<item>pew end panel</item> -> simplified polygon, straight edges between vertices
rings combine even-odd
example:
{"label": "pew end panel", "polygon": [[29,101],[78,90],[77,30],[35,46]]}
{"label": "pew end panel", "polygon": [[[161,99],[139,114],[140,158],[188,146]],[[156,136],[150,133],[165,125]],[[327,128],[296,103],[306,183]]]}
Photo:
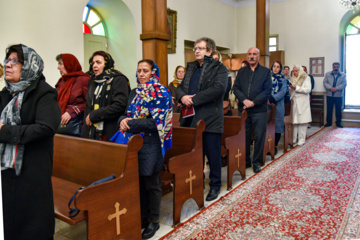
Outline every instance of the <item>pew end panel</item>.
{"label": "pew end panel", "polygon": [[[294,147],[293,138],[293,116],[292,107],[290,107],[290,114],[284,117],[284,153],[287,152],[288,147],[292,148]],[[293,104],[293,100],[292,99],[291,105]]]}
{"label": "pew end panel", "polygon": [[[175,128],[173,132],[173,138],[185,142],[193,148],[189,151],[181,150],[180,146],[173,145],[181,151],[181,154],[173,155],[167,162],[168,170],[174,177],[173,181],[174,185],[173,194],[174,194],[173,201],[173,226],[179,225],[180,221],[181,209],[186,200],[193,198],[200,209],[204,207],[204,196],[203,165],[203,158],[202,135],[205,129],[205,122],[201,119],[197,124],[197,128]],[[173,150],[173,153],[178,151]]]}
{"label": "pew end panel", "polygon": [[263,159],[262,166],[264,166],[267,153],[270,153],[272,161],[275,157],[275,121],[276,105],[273,105],[271,110],[268,110],[267,113],[267,125],[265,141],[263,153]]}
{"label": "pew end panel", "polygon": [[[82,150],[90,153],[88,160],[92,163],[88,164],[68,156],[65,161],[72,161],[71,165],[67,162],[67,166],[77,167],[77,171],[89,171],[96,175],[91,177],[91,179],[86,179],[86,173],[79,177],[69,177],[71,174],[58,171],[58,177],[53,177],[53,185],[56,193],[63,188],[58,187],[60,182],[68,188],[74,184],[72,191],[67,193],[68,196],[64,199],[59,204],[65,205],[65,211],[61,214],[65,215],[65,219],[56,214],[58,218],[67,222],[70,220],[78,220],[77,217],[82,218],[87,221],[87,238],[95,240],[124,239],[141,239],[141,224],[139,186],[138,165],[137,152],[141,149],[143,141],[139,134],[131,137],[128,145],[124,145],[120,144],[76,138],[67,140],[67,145],[79,147],[72,141],[85,141]],[[80,211],[79,215],[73,219],[68,217],[69,210],[67,206],[71,196],[75,193],[79,185],[86,186],[90,184],[78,184],[84,182],[92,182],[111,175],[115,174],[116,178],[110,181],[87,187],[78,192],[75,197],[74,204]],[[93,154],[92,158],[95,158],[108,168],[103,174],[89,168],[98,166],[92,162],[91,154],[94,150],[100,151],[102,157],[99,159],[97,154]],[[74,179],[79,181],[78,183],[69,181],[62,179],[60,173],[64,173],[64,178]],[[54,170],[57,165],[62,163],[54,164]],[[103,147],[97,147],[97,145],[103,145]],[[54,159],[57,151],[54,151]],[[56,200],[54,196],[55,205],[57,205]],[[104,152],[105,151],[110,151],[110,153]],[[57,193],[57,196],[61,194]]]}
{"label": "pew end panel", "polygon": [[231,117],[229,116],[225,116],[224,127],[224,133],[228,131],[230,128],[229,126],[235,127],[232,132],[233,136],[229,136],[225,138],[225,147],[227,150],[227,160],[228,164],[227,181],[227,190],[232,190],[232,184],[233,176],[236,171],[240,172],[242,179],[246,179],[246,134],[245,123],[247,116],[247,112],[243,110],[241,117],[235,116]]}
{"label": "pew end panel", "polygon": [[176,127],[180,127],[180,113],[175,113],[174,111],[173,116],[173,125],[171,126]]}

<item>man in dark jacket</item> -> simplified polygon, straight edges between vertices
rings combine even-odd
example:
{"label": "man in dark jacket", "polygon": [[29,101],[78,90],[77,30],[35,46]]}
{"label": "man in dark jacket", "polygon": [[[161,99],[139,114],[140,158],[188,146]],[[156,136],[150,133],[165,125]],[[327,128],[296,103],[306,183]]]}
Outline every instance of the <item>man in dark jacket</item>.
{"label": "man in dark jacket", "polygon": [[253,47],[248,50],[247,56],[250,66],[239,69],[233,88],[235,96],[239,101],[239,113],[241,113],[240,109],[244,109],[247,110],[246,128],[246,167],[251,167],[250,150],[251,140],[251,133],[253,133],[255,142],[254,147],[253,168],[255,173],[261,172],[261,165],[263,161],[263,151],[265,142],[267,121],[267,102],[272,90],[272,83],[270,71],[268,68],[264,67],[259,64],[260,54],[260,50],[254,47]]}
{"label": "man in dark jacket", "polygon": [[194,49],[196,61],[188,63],[186,74],[183,80],[176,90],[177,100],[185,107],[191,108],[193,107],[195,111],[195,115],[185,118],[181,115],[180,122],[181,126],[188,127],[196,127],[198,120],[205,120],[206,127],[203,136],[203,146],[204,156],[206,155],[209,162],[210,170],[210,191],[205,200],[211,201],[217,198],[221,187],[221,141],[224,125],[223,109],[222,104],[227,84],[228,69],[220,62],[215,60],[211,57],[212,52],[216,50],[215,42],[209,38],[204,37],[196,40]]}

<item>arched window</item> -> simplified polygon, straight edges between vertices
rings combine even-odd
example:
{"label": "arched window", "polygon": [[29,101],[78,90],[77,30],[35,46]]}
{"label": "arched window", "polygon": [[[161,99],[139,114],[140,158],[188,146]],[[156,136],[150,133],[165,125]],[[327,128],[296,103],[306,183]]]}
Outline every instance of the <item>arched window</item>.
{"label": "arched window", "polygon": [[106,32],[104,24],[102,19],[98,13],[92,8],[90,6],[86,6],[84,9],[83,14],[83,33],[86,34],[91,34],[101,36],[106,36]]}

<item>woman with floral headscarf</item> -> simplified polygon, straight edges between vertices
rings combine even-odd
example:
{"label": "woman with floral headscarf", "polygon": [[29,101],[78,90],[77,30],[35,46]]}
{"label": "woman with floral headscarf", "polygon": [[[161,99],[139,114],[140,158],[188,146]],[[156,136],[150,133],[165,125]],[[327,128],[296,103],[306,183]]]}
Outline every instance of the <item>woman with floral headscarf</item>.
{"label": "woman with floral headscarf", "polygon": [[34,50],[24,45],[12,45],[6,50],[5,69],[5,87],[0,93],[0,149],[3,205],[4,227],[5,239],[17,240],[32,239],[48,240],[53,238],[55,225],[54,207],[51,181],[53,152],[53,136],[60,123],[61,111],[57,102],[57,91],[46,83],[42,73],[44,68],[43,60]]}
{"label": "woman with floral headscarf", "polygon": [[[60,54],[55,57],[58,62],[58,70],[60,71],[61,77],[55,86],[58,92],[58,102],[62,112],[61,123],[58,133],[62,133],[76,136],[80,136],[81,127],[83,118],[84,111],[86,106],[86,98],[90,76],[82,71],[82,68],[78,60],[74,55],[70,54]],[[70,129],[70,131],[63,131],[61,126],[67,126],[70,122],[77,129]]]}
{"label": "woman with floral headscarf", "polygon": [[272,92],[270,98],[269,96],[268,105],[271,106],[276,105],[275,120],[275,154],[277,154],[277,149],[278,143],[281,137],[281,135],[284,131],[284,119],[285,113],[284,98],[288,88],[287,83],[287,81],[281,73],[282,71],[282,65],[280,61],[275,61],[272,66],[271,68],[272,80]]}
{"label": "woman with floral headscarf", "polygon": [[143,146],[138,153],[140,184],[140,191],[142,228],[145,228],[142,234],[143,239],[151,238],[159,228],[160,203],[162,194],[161,181],[159,174],[163,168],[165,150],[172,147],[172,99],[170,91],[165,87],[159,83],[159,67],[151,60],[145,59],[138,62],[137,77],[138,87],[130,92],[126,114],[119,118],[120,130],[111,140],[120,143],[127,143],[131,135],[136,134],[140,134],[143,138]]}
{"label": "woman with floral headscarf", "polygon": [[81,136],[87,138],[108,141],[117,132],[118,128],[117,120],[125,111],[129,93],[130,91],[130,86],[128,78],[120,72],[114,69],[114,65],[115,63],[110,54],[103,51],[97,51],[92,56],[90,60],[92,70],[86,100],[86,108],[84,114],[84,125],[82,131]]}

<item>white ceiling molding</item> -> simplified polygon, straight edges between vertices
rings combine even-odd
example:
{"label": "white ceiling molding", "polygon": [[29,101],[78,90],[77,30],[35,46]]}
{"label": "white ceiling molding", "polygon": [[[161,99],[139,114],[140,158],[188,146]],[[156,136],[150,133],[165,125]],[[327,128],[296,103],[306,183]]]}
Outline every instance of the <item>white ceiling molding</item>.
{"label": "white ceiling molding", "polygon": [[[256,5],[256,0],[217,0],[219,1],[229,5],[236,8],[239,7],[251,6]],[[288,0],[270,0],[270,2],[277,2],[286,1]]]}

